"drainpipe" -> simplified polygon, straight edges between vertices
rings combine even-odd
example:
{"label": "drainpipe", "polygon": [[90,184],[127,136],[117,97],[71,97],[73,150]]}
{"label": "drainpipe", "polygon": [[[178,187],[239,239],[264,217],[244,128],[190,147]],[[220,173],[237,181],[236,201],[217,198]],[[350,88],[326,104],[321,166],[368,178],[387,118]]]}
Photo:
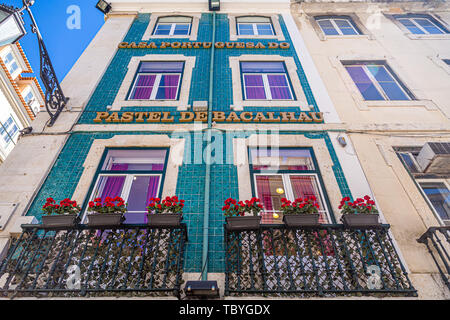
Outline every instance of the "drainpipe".
{"label": "drainpipe", "polygon": [[209,89],[208,112],[208,118],[206,134],[207,136],[206,162],[205,185],[204,219],[203,220],[203,240],[202,263],[202,269],[201,280],[206,282],[208,271],[208,260],[207,262],[208,254],[209,240],[208,236],[209,226],[210,193],[211,173],[211,151],[210,146],[212,139],[211,133],[212,125],[212,106],[213,100],[214,68],[215,46],[216,20],[216,13],[213,11],[213,27],[210,63],[210,78]]}

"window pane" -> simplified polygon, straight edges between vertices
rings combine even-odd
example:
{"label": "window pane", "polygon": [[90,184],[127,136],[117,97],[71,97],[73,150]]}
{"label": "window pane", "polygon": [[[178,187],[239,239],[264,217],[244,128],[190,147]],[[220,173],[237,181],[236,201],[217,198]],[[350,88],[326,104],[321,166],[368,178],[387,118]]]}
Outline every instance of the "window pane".
{"label": "window pane", "polygon": [[318,20],[317,22],[323,31],[325,35],[339,35],[339,34],[333,25],[330,20]]}
{"label": "window pane", "polygon": [[257,26],[258,34],[261,35],[272,35],[274,34],[272,28],[273,27],[269,24],[258,24]]}
{"label": "window pane", "polygon": [[128,206],[128,213],[124,215],[126,218],[125,223],[136,224],[141,224],[146,223],[146,216],[148,203],[150,198],[157,197],[160,178],[160,176],[134,176],[127,202]]}
{"label": "window pane", "polygon": [[162,171],[164,168],[167,150],[163,149],[139,150],[113,149],[109,150],[101,170],[112,171]]}
{"label": "window pane", "polygon": [[189,33],[190,25],[188,24],[178,24],[175,26],[174,35],[188,35]]}
{"label": "window pane", "polygon": [[263,81],[262,75],[244,75],[244,82],[246,94],[246,98],[249,99],[266,99],[266,96]]}
{"label": "window pane", "polygon": [[154,83],[156,78],[156,75],[139,75],[137,80],[136,82],[135,89],[132,95],[131,99],[146,100],[150,98],[153,88]]}
{"label": "window pane", "polygon": [[286,193],[277,193],[277,190],[285,190],[282,179],[282,175],[256,175],[256,181],[257,197],[261,200],[264,210],[261,214],[262,219],[261,222],[264,223],[270,223],[281,222],[281,216],[279,220],[273,218],[273,212],[279,212],[281,208],[281,199],[286,197]]}
{"label": "window pane", "polygon": [[376,79],[390,100],[409,100],[399,85],[392,77],[387,71],[384,66],[368,66],[367,68]]}
{"label": "window pane", "polygon": [[138,71],[138,72],[143,73],[148,73],[167,72],[182,72],[184,64],[184,62],[167,62],[161,61],[163,62],[142,62]]}
{"label": "window pane", "polygon": [[415,21],[421,26],[430,34],[440,34],[444,33],[434,24],[429,20],[424,18],[420,19],[421,18],[416,18]]}
{"label": "window pane", "polygon": [[315,170],[311,154],[308,149],[291,149],[255,148],[251,148],[251,161],[254,170],[291,170],[296,171]]}
{"label": "window pane", "polygon": [[336,19],[335,22],[341,31],[344,35],[354,35],[358,34],[355,30],[351,23],[347,20],[340,19]]}
{"label": "window pane", "polygon": [[158,22],[165,23],[191,23],[192,19],[191,17],[175,16],[170,16],[168,17],[162,17],[158,19]]}
{"label": "window pane", "polygon": [[242,62],[241,65],[241,70],[243,73],[252,72],[257,73],[261,73],[268,72],[266,73],[275,72],[279,73],[281,72],[285,72],[284,66],[282,62]]}
{"label": "window pane", "polygon": [[365,72],[363,66],[346,66],[347,71],[355,83],[365,100],[384,100],[383,96],[379,93],[370,79]]}
{"label": "window pane", "polygon": [[450,220],[450,191],[446,187],[444,183],[430,183],[420,182],[420,184],[428,198],[432,204],[434,208],[439,215],[442,220]]}
{"label": "window pane", "polygon": [[253,25],[251,24],[244,24],[240,23],[239,25],[238,23],[238,34],[241,35],[254,35]]}
{"label": "window pane", "polygon": [[268,75],[268,80],[271,92],[272,98],[272,99],[279,100],[288,100],[292,99],[292,97],[290,92],[288,83],[286,78],[285,75]]}
{"label": "window pane", "polygon": [[412,156],[408,153],[400,153],[400,155],[404,161],[406,165],[411,173],[417,173],[418,171],[418,170],[414,161],[413,162]]}
{"label": "window pane", "polygon": [[176,99],[177,95],[177,91],[180,77],[179,75],[164,75],[163,77],[162,75],[156,98],[157,99],[165,99],[167,100],[172,99],[170,100]]}
{"label": "window pane", "polygon": [[170,23],[169,25],[162,24],[158,24],[155,30],[154,34],[157,35],[169,35],[170,33],[171,27]]}
{"label": "window pane", "polygon": [[327,223],[327,217],[325,207],[322,201],[322,199],[316,179],[314,176],[303,176],[300,175],[296,176],[290,176],[290,180],[292,189],[294,194],[294,199],[315,196],[319,205],[319,211],[320,217],[319,219],[320,223]]}
{"label": "window pane", "polygon": [[425,34],[421,29],[416,26],[413,22],[408,19],[398,19],[398,21],[404,25],[411,33],[416,34]]}
{"label": "window pane", "polygon": [[238,17],[237,20],[238,23],[271,23],[271,19],[268,17],[260,17],[256,16],[256,17],[249,16],[247,17]]}
{"label": "window pane", "polygon": [[101,176],[98,181],[96,188],[94,191],[92,199],[99,198],[104,202],[107,197],[113,198],[122,195],[123,188],[126,177],[124,176]]}

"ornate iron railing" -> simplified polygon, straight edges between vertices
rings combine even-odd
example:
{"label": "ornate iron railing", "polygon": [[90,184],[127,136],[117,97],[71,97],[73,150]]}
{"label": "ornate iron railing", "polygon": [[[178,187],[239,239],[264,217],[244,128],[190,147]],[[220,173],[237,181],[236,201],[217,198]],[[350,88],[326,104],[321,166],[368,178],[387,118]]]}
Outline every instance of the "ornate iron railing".
{"label": "ornate iron railing", "polygon": [[226,258],[225,295],[254,294],[284,294],[298,296],[317,296],[374,295],[385,296],[389,295],[416,296],[417,292],[412,285],[405,269],[400,260],[388,231],[388,225],[367,229],[345,229],[343,225],[323,225],[319,228],[287,228],[283,225],[262,225],[260,230],[230,231],[225,228],[225,252]]}
{"label": "ornate iron railing", "polygon": [[0,264],[0,295],[12,297],[19,296],[36,296],[40,297],[63,296],[73,297],[84,296],[153,295],[174,295],[179,297],[182,280],[184,247],[187,240],[187,230],[185,224],[177,228],[151,228],[146,225],[125,225],[118,227],[93,228],[81,225],[71,229],[43,229],[42,226],[32,225],[21,226],[25,229],[18,239],[12,241],[7,255]]}
{"label": "ornate iron railing", "polygon": [[450,289],[450,225],[445,227],[432,227],[427,230],[417,241],[426,245],[429,252],[432,257],[445,284]]}

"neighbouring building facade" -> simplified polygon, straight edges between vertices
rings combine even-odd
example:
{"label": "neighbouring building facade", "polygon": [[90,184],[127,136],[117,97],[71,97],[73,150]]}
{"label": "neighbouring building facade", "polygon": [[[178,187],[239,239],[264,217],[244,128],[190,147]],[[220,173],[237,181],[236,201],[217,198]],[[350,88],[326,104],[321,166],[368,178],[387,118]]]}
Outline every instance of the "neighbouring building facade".
{"label": "neighbouring building facade", "polygon": [[[222,298],[233,298],[241,294],[253,297],[355,297],[449,299],[448,272],[449,173],[450,111],[448,103],[450,7],[445,3],[360,1],[356,3],[316,1],[220,1],[220,11],[211,11],[205,0],[172,2],[113,0],[102,28],[61,84],[70,104],[52,128],[44,128],[48,116],[41,113],[33,123],[34,134],[25,135],[0,169],[0,288],[5,295],[119,296],[130,293],[147,296],[190,294],[182,283],[191,280],[216,280]],[[223,214],[224,201],[230,198],[244,201],[259,197],[263,208],[260,227],[231,229]],[[374,200],[379,211],[379,225],[349,227],[341,222],[340,204],[343,197],[353,200],[367,196]],[[280,212],[284,197],[290,201],[314,196],[317,200],[319,225],[293,227],[286,225]],[[50,200],[74,199],[81,207],[80,224],[64,228],[46,225],[41,209]],[[182,223],[155,225],[146,209],[150,199],[176,196],[184,201]],[[105,201],[106,197],[121,197],[128,206],[121,225],[108,224],[92,226],[89,214],[90,203]]]}
{"label": "neighbouring building facade", "polygon": [[0,76],[1,80],[0,85],[0,133],[1,137],[0,146],[0,163],[2,163],[17,143],[19,135],[19,131],[29,126],[44,105],[44,95],[36,77],[24,76],[22,74],[28,74],[33,72],[20,44],[21,43],[0,47]]}

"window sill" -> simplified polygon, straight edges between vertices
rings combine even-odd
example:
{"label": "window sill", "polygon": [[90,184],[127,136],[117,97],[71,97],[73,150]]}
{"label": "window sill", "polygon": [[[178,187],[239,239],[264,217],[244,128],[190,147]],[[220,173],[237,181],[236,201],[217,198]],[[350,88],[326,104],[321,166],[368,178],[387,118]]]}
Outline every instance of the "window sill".
{"label": "window sill", "polygon": [[437,106],[433,102],[429,100],[417,100],[395,101],[367,101],[363,100],[358,103],[359,109],[364,110],[369,110],[370,108],[385,107],[396,107],[394,108],[403,107],[420,107],[425,108],[428,110],[437,110]]}
{"label": "window sill", "polygon": [[320,38],[321,41],[332,40],[352,39],[357,39],[359,40],[364,39],[371,40],[375,40],[375,38],[371,35],[364,34],[358,35],[341,35],[327,36],[322,34]]}
{"label": "window sill", "polygon": [[405,34],[409,39],[414,40],[450,40],[450,34],[415,34],[407,33]]}

